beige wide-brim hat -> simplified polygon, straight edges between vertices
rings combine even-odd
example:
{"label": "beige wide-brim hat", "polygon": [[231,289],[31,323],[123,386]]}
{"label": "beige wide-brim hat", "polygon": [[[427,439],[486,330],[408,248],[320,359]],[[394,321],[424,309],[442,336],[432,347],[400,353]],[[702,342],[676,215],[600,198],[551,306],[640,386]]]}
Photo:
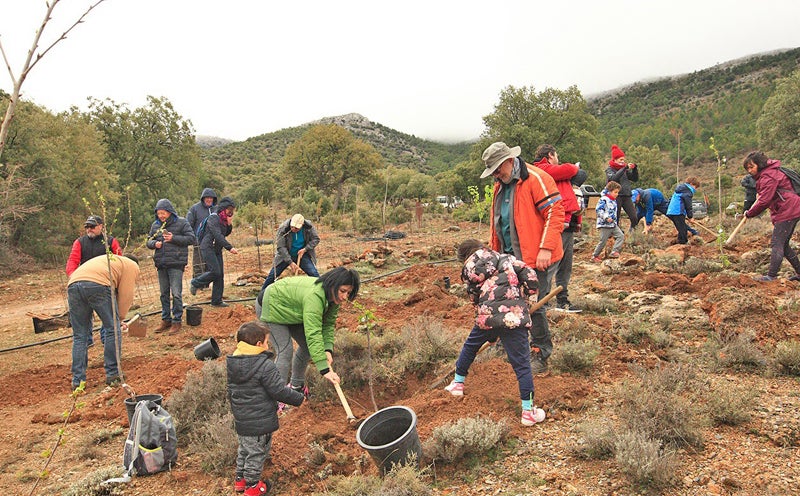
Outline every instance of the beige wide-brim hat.
{"label": "beige wide-brim hat", "polygon": [[299,229],[303,227],[305,221],[304,217],[300,214],[298,213],[293,216],[290,221],[290,227]]}
{"label": "beige wide-brim hat", "polygon": [[485,178],[491,175],[503,162],[509,158],[515,158],[519,156],[521,152],[521,147],[517,146],[510,148],[503,142],[496,142],[487,147],[482,154],[482,160],[484,161],[486,168],[481,175],[480,178]]}

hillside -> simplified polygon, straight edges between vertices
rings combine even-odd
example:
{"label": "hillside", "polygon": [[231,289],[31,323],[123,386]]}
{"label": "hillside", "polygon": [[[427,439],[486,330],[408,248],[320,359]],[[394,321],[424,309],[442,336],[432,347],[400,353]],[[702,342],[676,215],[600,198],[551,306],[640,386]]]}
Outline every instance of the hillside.
{"label": "hillside", "polygon": [[275,172],[275,168],[281,161],[288,145],[302,136],[307,129],[316,124],[336,124],[348,129],[355,137],[372,145],[381,155],[387,164],[411,169],[430,174],[435,174],[467,159],[470,145],[466,143],[456,144],[444,144],[422,139],[384,126],[358,114],[353,113],[340,116],[328,117],[296,127],[288,128],[217,147],[203,150],[202,157],[207,167],[214,169],[221,168],[230,179],[235,183],[244,176],[258,173]]}
{"label": "hillside", "polygon": [[774,89],[776,79],[788,76],[800,66],[800,48],[783,51],[757,55],[724,63],[693,73],[633,85],[588,99],[589,110],[598,118],[601,143],[618,143],[623,147],[632,145],[659,146],[662,151],[669,151],[674,163],[677,153],[677,141],[671,130],[679,129],[682,133],[680,146],[681,162],[686,165],[714,160],[709,147],[709,138],[713,136],[721,153],[731,157],[757,147],[755,125],[763,105]]}

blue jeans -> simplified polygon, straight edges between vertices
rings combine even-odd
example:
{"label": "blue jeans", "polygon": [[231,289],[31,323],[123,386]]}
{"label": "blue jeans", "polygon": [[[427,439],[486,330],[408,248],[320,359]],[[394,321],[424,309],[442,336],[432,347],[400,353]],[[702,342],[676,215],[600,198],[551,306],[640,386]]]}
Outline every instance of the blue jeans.
{"label": "blue jeans", "polygon": [[87,281],[76,281],[68,286],[68,298],[70,321],[72,325],[73,333],[72,364],[72,388],[78,387],[81,381],[86,381],[86,373],[88,362],[88,349],[89,337],[92,332],[92,313],[96,312],[100,317],[105,333],[103,337],[105,377],[107,382],[119,376],[117,357],[117,351],[121,355],[121,333],[118,319],[113,318],[111,287]]}
{"label": "blue jeans", "polygon": [[202,258],[206,265],[207,271],[192,280],[191,284],[199,288],[204,288],[213,283],[211,298],[211,304],[222,304],[224,288],[224,265],[222,252],[217,253],[214,249],[201,249]]}
{"label": "blue jeans", "polygon": [[[181,323],[183,312],[182,289],[184,269],[172,268],[158,268],[157,272],[160,290],[160,300],[162,308],[161,315],[161,319],[165,321],[171,319],[175,323]],[[171,293],[172,312],[170,318],[170,295]]]}
{"label": "blue jeans", "polygon": [[[273,266],[263,284],[261,289],[263,289],[272,284],[291,263],[291,262],[281,262],[275,266]],[[298,264],[300,268],[306,275],[314,277],[319,277],[319,274],[309,255],[304,253],[303,257]],[[293,262],[297,263],[296,255],[291,257]]]}
{"label": "blue jeans", "polygon": [[467,376],[469,368],[475,359],[478,351],[483,344],[492,339],[499,338],[507,354],[508,359],[517,377],[520,397],[521,400],[534,400],[534,387],[530,361],[530,349],[528,343],[528,331],[524,328],[482,330],[475,325],[464,343],[456,364],[456,373],[463,376]]}

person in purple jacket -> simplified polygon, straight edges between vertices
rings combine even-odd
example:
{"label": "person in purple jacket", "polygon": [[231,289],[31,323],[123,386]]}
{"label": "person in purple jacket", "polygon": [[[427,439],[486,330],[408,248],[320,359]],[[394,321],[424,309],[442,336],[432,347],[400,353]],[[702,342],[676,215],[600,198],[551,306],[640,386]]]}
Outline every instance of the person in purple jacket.
{"label": "person in purple jacket", "polygon": [[771,239],[771,253],[768,273],[757,278],[760,282],[771,281],[776,278],[784,257],[790,263],[796,274],[788,279],[794,281],[800,281],[800,261],[797,253],[790,245],[790,240],[800,217],[800,197],[795,192],[789,177],[780,170],[780,161],[769,159],[763,152],[753,151],[745,158],[743,166],[748,173],[756,179],[757,198],[755,202],[744,214],[747,219],[758,215],[766,209],[770,209],[770,216],[774,227]]}

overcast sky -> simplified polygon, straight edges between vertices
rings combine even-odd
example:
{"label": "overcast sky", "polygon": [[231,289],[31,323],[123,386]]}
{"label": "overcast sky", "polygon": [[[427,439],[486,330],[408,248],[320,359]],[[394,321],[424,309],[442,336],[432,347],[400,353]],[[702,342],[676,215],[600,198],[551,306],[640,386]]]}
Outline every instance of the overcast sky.
{"label": "overcast sky", "polygon": [[[451,141],[477,138],[484,129],[482,117],[492,112],[501,90],[509,85],[564,89],[575,84],[585,97],[648,78],[692,72],[741,57],[771,50],[800,47],[800,0],[676,0],[538,1],[406,0],[402,1],[134,0],[106,0],[39,62],[23,85],[23,97],[56,112],[74,105],[86,109],[86,97],[109,98],[133,108],[144,104],[148,95],[168,98],[183,117],[192,121],[197,134],[240,140],[325,117],[355,112],[391,128],[425,138]],[[45,0],[0,0],[0,41],[17,76],[45,11]],[[85,0],[61,0],[44,32],[40,49],[50,45],[92,2]],[[10,93],[12,80],[2,71],[0,87]]]}

